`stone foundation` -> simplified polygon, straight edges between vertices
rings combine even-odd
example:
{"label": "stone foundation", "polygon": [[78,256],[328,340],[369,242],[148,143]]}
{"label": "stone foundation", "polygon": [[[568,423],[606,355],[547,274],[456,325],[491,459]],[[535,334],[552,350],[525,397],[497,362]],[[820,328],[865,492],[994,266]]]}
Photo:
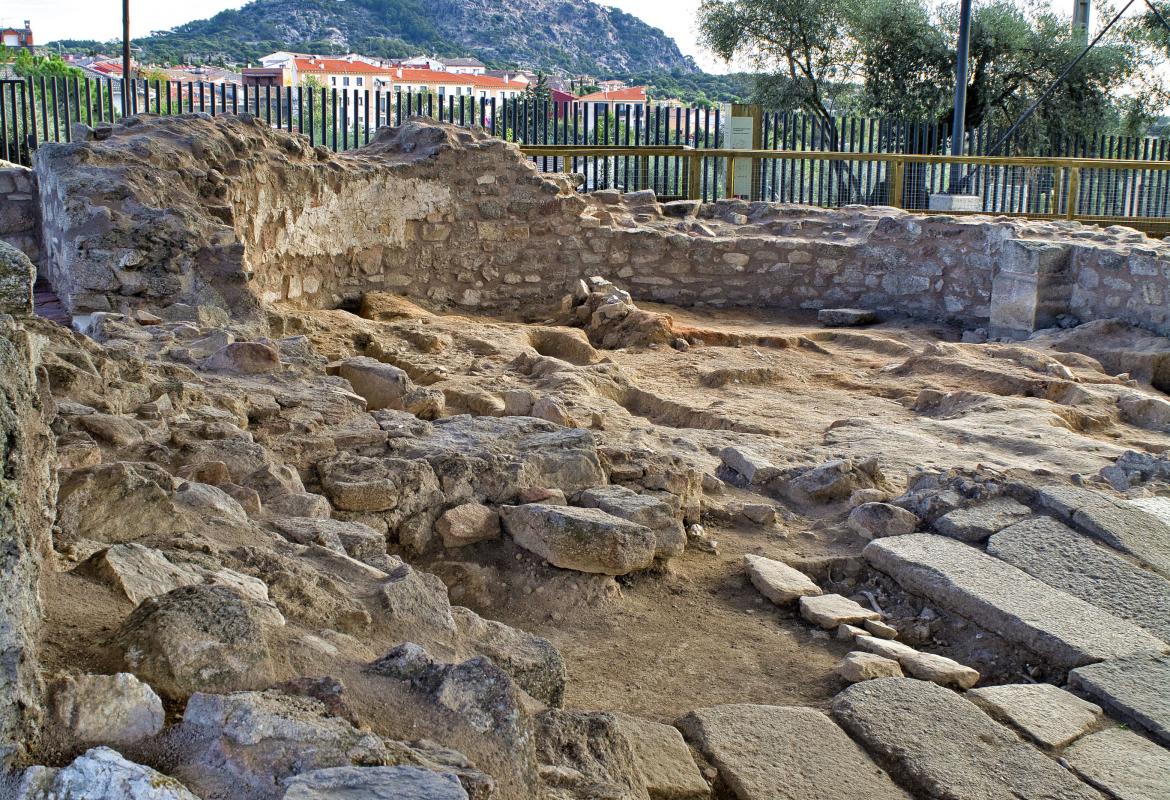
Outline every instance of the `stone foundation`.
{"label": "stone foundation", "polygon": [[59,294],[74,314],[175,304],[219,306],[236,318],[261,319],[265,301],[317,308],[353,304],[368,290],[393,291],[438,306],[540,317],[580,277],[602,273],[627,285],[635,298],[684,305],[747,306],[801,309],[848,306],[961,324],[1019,337],[1068,313],[1084,320],[1113,316],[1160,333],[1170,332],[1164,301],[1170,282],[1170,247],[1129,229],[987,217],[914,216],[896,209],[853,207],[837,210],[738,201],[658,203],[650,192],[577,194],[566,177],[541,175],[513,146],[479,132],[415,120],[380,131],[370,146],[338,155],[246,116],[132,118],[107,140],[43,146],[37,153],[47,270]]}

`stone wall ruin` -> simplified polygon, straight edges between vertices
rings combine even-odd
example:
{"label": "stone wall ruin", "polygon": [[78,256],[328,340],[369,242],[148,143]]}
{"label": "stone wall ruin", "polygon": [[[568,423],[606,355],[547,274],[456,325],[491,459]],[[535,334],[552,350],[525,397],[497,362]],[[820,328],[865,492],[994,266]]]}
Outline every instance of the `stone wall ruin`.
{"label": "stone wall ruin", "polygon": [[1165,301],[1170,284],[1170,246],[1126,228],[1101,229],[1070,223],[982,217],[916,216],[890,208],[849,207],[837,210],[741,201],[657,203],[651,192],[577,194],[566,176],[542,175],[511,145],[474,131],[417,120],[380,131],[368,147],[337,155],[248,116],[131,118],[104,140],[43,146],[37,155],[45,245],[44,269],[74,314],[181,303],[220,306],[234,316],[261,319],[261,304],[278,301],[312,309],[354,304],[368,290],[392,291],[442,307],[537,316],[558,302],[575,279],[601,273],[623,281],[635,298],[682,305],[745,306],[803,309],[848,306],[991,329],[993,335],[1020,336],[1069,314],[1080,319],[1118,318],[1158,333],[1170,332]]}

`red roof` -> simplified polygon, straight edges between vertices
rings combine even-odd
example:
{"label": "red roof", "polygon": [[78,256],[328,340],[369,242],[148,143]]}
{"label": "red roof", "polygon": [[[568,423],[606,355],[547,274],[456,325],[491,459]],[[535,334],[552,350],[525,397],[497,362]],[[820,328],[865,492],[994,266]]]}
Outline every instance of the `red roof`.
{"label": "red roof", "polygon": [[389,74],[389,69],[372,65],[363,61],[350,61],[345,59],[329,58],[294,58],[298,73],[310,74],[314,73],[329,74]]}
{"label": "red roof", "polygon": [[527,85],[517,81],[505,81],[500,78],[482,75],[459,74],[421,68],[404,68],[387,69],[386,73],[394,82],[405,82],[476,86],[482,88],[511,89],[522,91]]}
{"label": "red roof", "polygon": [[639,86],[616,90],[595,92],[575,99],[580,102],[610,102],[633,103],[644,103],[647,99],[645,87]]}

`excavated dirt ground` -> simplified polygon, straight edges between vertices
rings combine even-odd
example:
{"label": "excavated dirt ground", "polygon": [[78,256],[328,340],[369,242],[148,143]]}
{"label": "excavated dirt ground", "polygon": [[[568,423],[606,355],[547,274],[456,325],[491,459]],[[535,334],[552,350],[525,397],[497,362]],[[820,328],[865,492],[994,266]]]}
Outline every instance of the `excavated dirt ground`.
{"label": "excavated dirt ground", "polygon": [[[371,340],[378,358],[402,366],[420,383],[467,392],[473,409],[475,393],[522,389],[555,394],[579,424],[598,426],[600,440],[680,453],[715,473],[722,446],[744,444],[779,464],[816,464],[835,457],[876,458],[898,491],[912,469],[986,466],[1007,472],[1093,475],[1130,447],[1160,452],[1170,447],[1170,436],[1123,423],[1116,417],[1114,393],[1125,384],[1086,356],[1037,350],[1024,345],[956,344],[961,331],[914,322],[892,322],[861,329],[825,329],[809,314],[733,311],[701,312],[642,304],[643,309],[671,314],[676,330],[695,343],[683,353],[668,347],[599,350],[588,357],[537,341],[545,355],[574,360],[550,376],[534,380],[516,369],[512,359],[534,339],[534,327],[483,319],[421,315],[375,325],[342,312],[319,312],[302,319],[318,349],[332,357],[357,353]],[[801,566],[819,579],[850,579],[864,569],[858,557],[865,541],[845,527],[846,505],[798,507],[727,486],[721,494],[707,496],[711,512],[705,530],[719,545],[717,555],[688,550],[665,575],[646,574],[620,580],[620,596],[606,600],[603,586],[566,593],[544,583],[549,569],[518,547],[487,543],[417,564],[443,577],[456,603],[552,640],[569,664],[566,706],[583,709],[613,709],[668,722],[695,707],[735,702],[824,707],[843,684],[831,668],[851,647],[809,627],[795,611],[781,611],[761,597],[743,574],[743,554],[756,553]],[[956,654],[1005,680],[1022,678],[1002,647],[963,640],[935,650]],[[771,502],[783,509],[776,523],[762,527],[734,514],[737,504]],[[447,343],[435,353],[420,352],[419,341]],[[1058,363],[1071,367],[1071,379],[1054,377]]]}

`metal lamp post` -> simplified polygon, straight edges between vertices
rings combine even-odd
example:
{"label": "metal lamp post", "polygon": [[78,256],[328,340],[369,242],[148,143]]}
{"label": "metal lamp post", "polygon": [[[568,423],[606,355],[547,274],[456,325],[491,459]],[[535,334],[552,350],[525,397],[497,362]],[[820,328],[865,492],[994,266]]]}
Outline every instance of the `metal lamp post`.
{"label": "metal lamp post", "polygon": [[[956,55],[954,103],[951,142],[951,155],[957,157],[964,155],[965,143],[965,109],[967,92],[972,0],[961,0],[958,39]],[[956,163],[952,165],[949,192],[953,194],[959,189],[960,175],[960,165]]]}
{"label": "metal lamp post", "polygon": [[131,64],[130,17],[130,0],[123,0],[123,60],[122,101],[122,115],[127,118],[130,114]]}

